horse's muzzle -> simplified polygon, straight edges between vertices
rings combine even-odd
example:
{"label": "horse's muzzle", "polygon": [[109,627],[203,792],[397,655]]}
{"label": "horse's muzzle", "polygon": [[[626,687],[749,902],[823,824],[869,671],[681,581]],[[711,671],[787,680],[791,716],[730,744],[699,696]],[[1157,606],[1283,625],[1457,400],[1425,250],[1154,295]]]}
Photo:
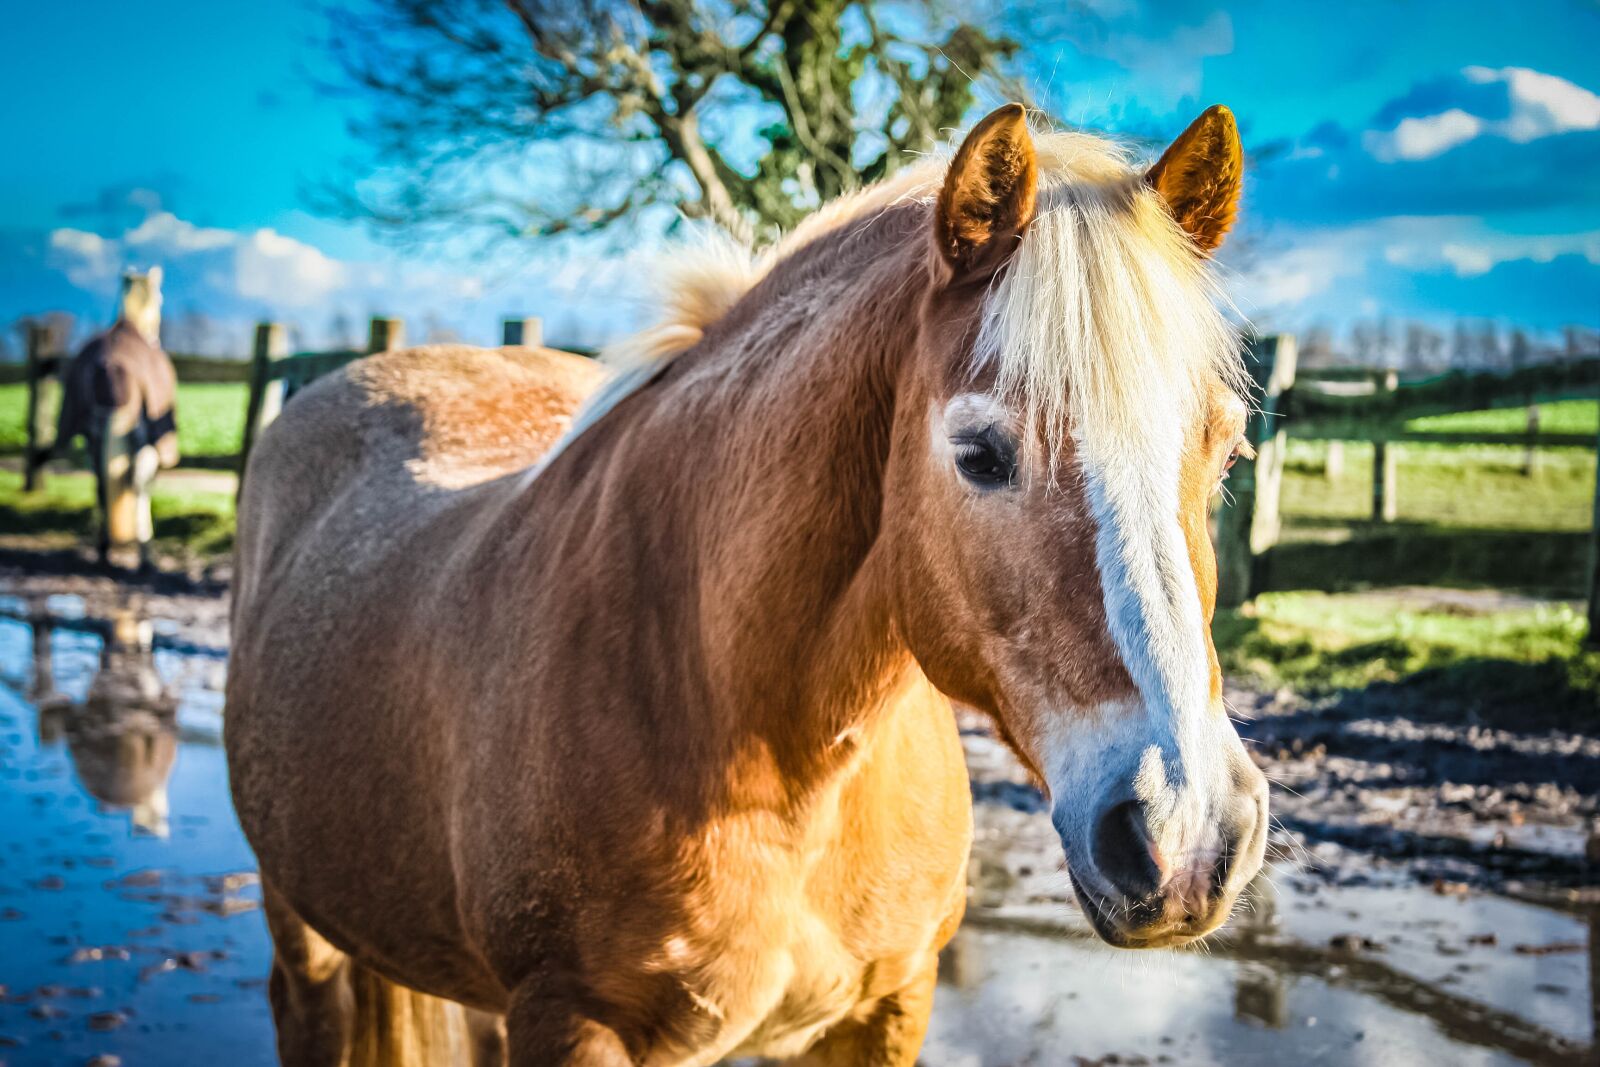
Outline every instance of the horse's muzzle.
{"label": "horse's muzzle", "polygon": [[1261,867],[1268,829],[1266,781],[1254,767],[1240,785],[1240,792],[1228,801],[1225,814],[1193,835],[1202,843],[1167,856],[1158,848],[1145,807],[1134,799],[1111,806],[1096,821],[1091,847],[1092,871],[1075,871],[1072,881],[1080,903],[1098,935],[1110,945],[1126,948],[1174,947],[1211,933],[1226,920],[1239,893]]}

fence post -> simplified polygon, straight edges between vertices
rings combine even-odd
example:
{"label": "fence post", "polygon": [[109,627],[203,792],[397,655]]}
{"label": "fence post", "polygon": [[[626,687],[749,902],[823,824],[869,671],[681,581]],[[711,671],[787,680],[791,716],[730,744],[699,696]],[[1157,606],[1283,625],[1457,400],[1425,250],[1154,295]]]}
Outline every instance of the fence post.
{"label": "fence post", "polygon": [[1540,413],[1537,405],[1529,405],[1526,412],[1526,428],[1528,439],[1525,449],[1521,473],[1530,477],[1536,474],[1538,457],[1537,439],[1540,431]]}
{"label": "fence post", "polygon": [[502,344],[506,346],[516,346],[539,347],[543,346],[541,318],[536,317],[527,318],[507,318],[502,320]]}
{"label": "fence post", "polygon": [[1328,440],[1326,444],[1323,466],[1323,475],[1326,480],[1333,481],[1339,480],[1343,475],[1345,464],[1344,442],[1340,440]]}
{"label": "fence post", "polygon": [[404,323],[402,319],[374,316],[370,319],[367,352],[371,354],[394,351],[404,347]]}
{"label": "fence post", "polygon": [[61,359],[46,354],[51,331],[44,324],[30,323],[27,330],[26,345],[27,405],[27,443],[24,456],[24,492],[31,492],[44,487],[44,467],[55,445],[54,417],[59,408]]}
{"label": "fence post", "polygon": [[289,354],[286,328],[282,323],[257,323],[252,354],[249,396],[241,452],[238,466],[239,484],[241,491],[249,454],[261,432],[280,412],[283,400],[284,386],[277,364]]}
{"label": "fence post", "polygon": [[[1398,445],[1379,436],[1374,441],[1372,508],[1372,521],[1376,523],[1389,523],[1395,521],[1397,514],[1397,469]],[[1376,384],[1378,392],[1394,392],[1398,387],[1398,375],[1395,370],[1377,372]]]}
{"label": "fence post", "polygon": [[1591,646],[1600,647],[1600,436],[1596,438],[1596,481],[1590,543],[1590,559],[1588,591],[1588,642]]}
{"label": "fence post", "polygon": [[1259,407],[1252,415],[1245,434],[1257,453],[1253,461],[1241,458],[1231,471],[1217,521],[1217,550],[1219,569],[1218,606],[1226,608],[1238,607],[1262,590],[1266,581],[1266,557],[1281,533],[1280,503],[1286,444],[1284,421],[1284,397],[1294,382],[1297,359],[1295,336],[1287,334],[1253,339],[1249,345],[1252,357],[1248,367],[1256,388]]}

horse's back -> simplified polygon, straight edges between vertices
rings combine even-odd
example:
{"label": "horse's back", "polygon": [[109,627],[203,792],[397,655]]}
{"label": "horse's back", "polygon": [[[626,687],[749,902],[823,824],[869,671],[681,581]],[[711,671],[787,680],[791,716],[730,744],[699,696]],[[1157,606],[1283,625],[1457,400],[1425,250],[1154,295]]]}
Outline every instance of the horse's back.
{"label": "horse's back", "polygon": [[573,414],[604,374],[594,361],[549,349],[518,348],[482,349],[459,345],[434,345],[368,357],[319,380],[296,395],[253,447],[240,504],[238,560],[241,599],[287,553],[312,549],[310,542],[338,536],[340,556],[404,542],[405,533],[442,508],[461,506],[460,492],[533,465],[568,428]]}
{"label": "horse's back", "polygon": [[[318,930],[336,943],[362,943],[369,962],[395,970],[420,944],[423,958],[446,960],[459,937],[448,814],[454,780],[450,720],[464,705],[453,647],[473,620],[458,610],[464,568],[488,526],[514,510],[518,472],[532,465],[557,440],[603,372],[593,362],[551,351],[433,346],[363,359],[296,394],[252,449],[240,509],[226,739],[236,808],[268,882],[298,909],[319,916]],[[417,987],[484,989],[481,974],[406,974]],[[387,825],[406,828],[400,838],[380,833],[370,806],[380,797]]]}

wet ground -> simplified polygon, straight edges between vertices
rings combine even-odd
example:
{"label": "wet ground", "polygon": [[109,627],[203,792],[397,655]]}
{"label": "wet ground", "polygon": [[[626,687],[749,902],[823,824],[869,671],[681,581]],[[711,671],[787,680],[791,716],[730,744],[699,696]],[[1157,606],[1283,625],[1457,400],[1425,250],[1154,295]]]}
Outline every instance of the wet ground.
{"label": "wet ground", "polygon": [[[963,720],[979,815],[968,920],[947,953],[924,1061],[930,1067],[1012,1067],[1027,1064],[1595,1064],[1595,882],[1586,859],[1600,767],[1600,744],[1588,737],[1481,730],[1415,709],[1345,701],[1317,705],[1242,691],[1230,694],[1263,766],[1284,785],[1273,802],[1286,828],[1274,838],[1274,862],[1224,936],[1183,953],[1121,954],[1097,943],[1076,913],[1053,833],[1020,769],[977,720]],[[0,1064],[189,1064],[225,1057],[230,1067],[274,1062],[264,983],[270,953],[249,853],[228,805],[220,737],[227,609],[213,587],[190,591],[171,581],[134,588],[83,575],[32,576],[0,572]]]}

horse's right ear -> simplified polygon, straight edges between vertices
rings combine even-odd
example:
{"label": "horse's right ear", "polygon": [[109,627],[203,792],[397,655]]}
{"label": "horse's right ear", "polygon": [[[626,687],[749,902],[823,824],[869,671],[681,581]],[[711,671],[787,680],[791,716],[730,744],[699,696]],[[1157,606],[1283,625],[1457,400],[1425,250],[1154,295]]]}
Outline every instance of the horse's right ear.
{"label": "horse's right ear", "polygon": [[952,281],[986,280],[1010,257],[1035,213],[1037,185],[1037,160],[1023,105],[1012,103],[993,112],[975,126],[960,147],[949,168],[936,208],[935,241],[943,261],[952,272]]}

